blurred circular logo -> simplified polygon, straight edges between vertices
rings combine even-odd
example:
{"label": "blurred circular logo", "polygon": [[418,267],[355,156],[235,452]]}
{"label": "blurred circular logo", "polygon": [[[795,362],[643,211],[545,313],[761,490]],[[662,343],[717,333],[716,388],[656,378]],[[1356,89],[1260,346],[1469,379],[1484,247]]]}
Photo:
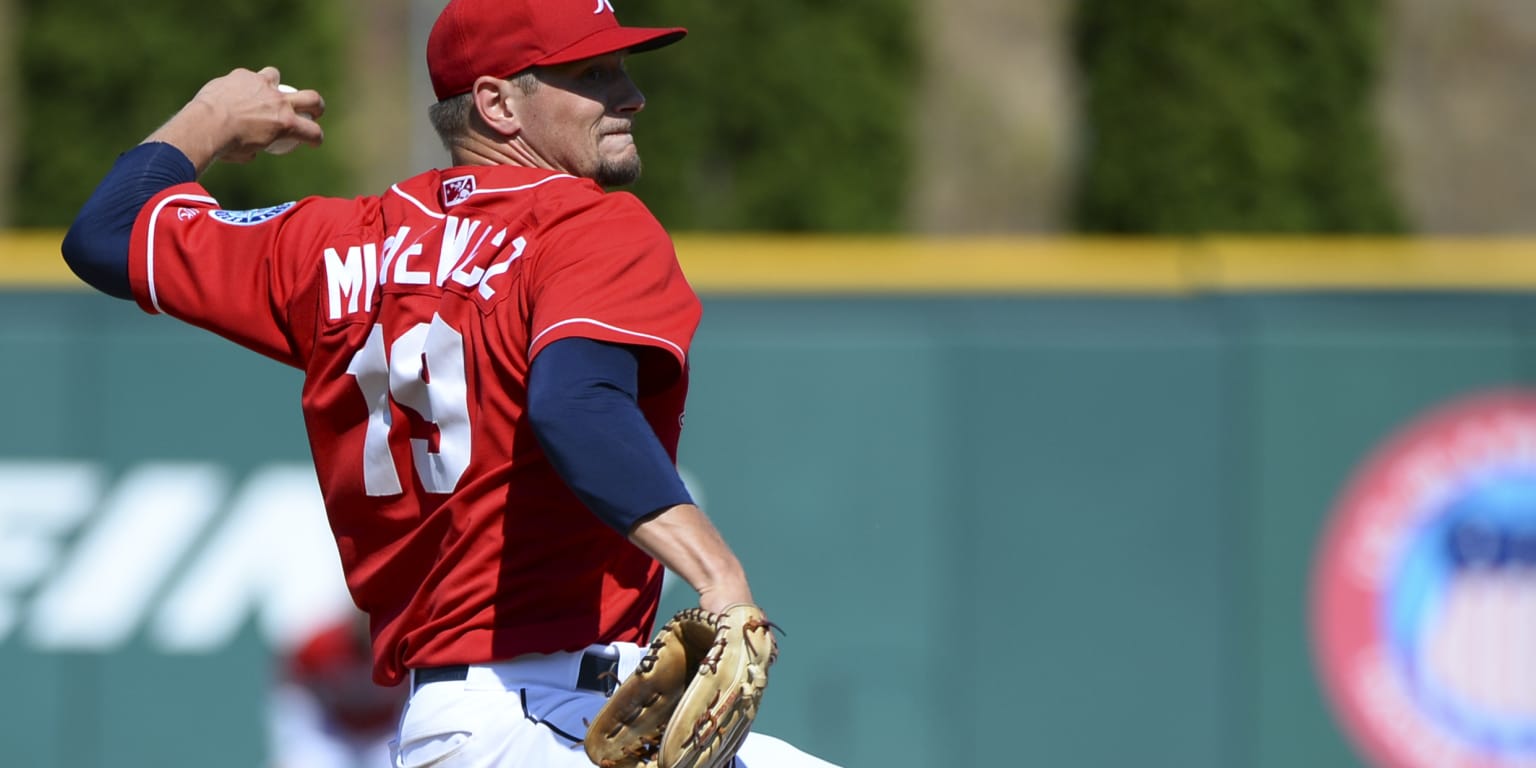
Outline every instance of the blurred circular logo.
{"label": "blurred circular logo", "polygon": [[1509,391],[1475,396],[1432,411],[1391,439],[1363,464],[1334,510],[1315,563],[1312,603],[1313,648],[1327,695],[1343,727],[1362,752],[1381,768],[1507,768],[1536,766],[1536,393]]}

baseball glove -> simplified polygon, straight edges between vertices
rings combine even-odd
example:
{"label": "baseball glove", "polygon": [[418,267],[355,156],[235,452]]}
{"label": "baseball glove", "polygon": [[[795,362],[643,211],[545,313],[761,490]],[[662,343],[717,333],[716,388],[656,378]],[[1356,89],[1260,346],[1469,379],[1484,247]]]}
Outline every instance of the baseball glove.
{"label": "baseball glove", "polygon": [[590,761],[602,768],[721,768],[728,765],[748,734],[767,684],[767,673],[777,654],[773,628],[756,605],[736,604],[716,615],[699,608],[680,611],[659,630],[647,653],[634,672],[615,691],[590,724],[583,744]]}

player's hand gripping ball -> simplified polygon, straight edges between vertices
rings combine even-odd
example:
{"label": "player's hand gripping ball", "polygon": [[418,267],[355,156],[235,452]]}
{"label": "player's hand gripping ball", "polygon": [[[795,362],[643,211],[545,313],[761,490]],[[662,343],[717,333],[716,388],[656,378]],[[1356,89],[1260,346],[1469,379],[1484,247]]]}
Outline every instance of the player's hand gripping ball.
{"label": "player's hand gripping ball", "polygon": [[767,684],[768,670],[777,657],[773,628],[756,605],[737,604],[716,615],[699,608],[681,611],[660,629],[635,672],[620,685],[589,725],[584,747],[591,761],[602,768],[722,768],[729,765],[750,730]]}
{"label": "player's hand gripping ball", "polygon": [[[266,152],[276,155],[284,155],[294,150],[300,143],[298,139],[290,138],[280,138],[265,147]],[[287,94],[296,93],[298,89],[285,84],[279,84],[277,87],[280,92]],[[312,115],[302,111],[297,113],[302,117],[312,120],[316,118]]]}

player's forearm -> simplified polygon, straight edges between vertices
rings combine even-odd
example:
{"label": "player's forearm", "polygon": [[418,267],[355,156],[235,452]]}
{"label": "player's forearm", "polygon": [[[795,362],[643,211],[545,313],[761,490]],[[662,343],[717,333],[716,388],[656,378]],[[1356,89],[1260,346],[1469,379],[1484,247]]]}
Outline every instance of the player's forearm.
{"label": "player's forearm", "polygon": [[700,606],[716,613],[734,603],[753,603],[753,598],[741,563],[702,510],[693,504],[680,504],[643,519],[629,533],[630,540],[690,584],[700,595]]}
{"label": "player's forearm", "polygon": [[144,140],[145,144],[160,142],[176,147],[191,161],[198,176],[202,175],[225,149],[229,142],[227,124],[227,115],[215,105],[201,99],[195,99]]}

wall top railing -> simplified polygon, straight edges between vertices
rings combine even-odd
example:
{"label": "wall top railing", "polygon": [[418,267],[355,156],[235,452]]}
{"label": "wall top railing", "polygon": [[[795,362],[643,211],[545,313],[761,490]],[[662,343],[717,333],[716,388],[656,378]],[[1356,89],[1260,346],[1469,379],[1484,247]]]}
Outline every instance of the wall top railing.
{"label": "wall top railing", "polygon": [[[1234,292],[1407,291],[1536,292],[1536,236],[1511,238],[1267,237],[1225,236],[1180,238],[1154,238],[874,235],[713,234],[683,233],[675,236],[679,257],[692,285],[704,294],[940,294],[979,295],[1075,294],[1179,295]],[[0,289],[84,290],[58,256],[62,231],[0,231]]]}

